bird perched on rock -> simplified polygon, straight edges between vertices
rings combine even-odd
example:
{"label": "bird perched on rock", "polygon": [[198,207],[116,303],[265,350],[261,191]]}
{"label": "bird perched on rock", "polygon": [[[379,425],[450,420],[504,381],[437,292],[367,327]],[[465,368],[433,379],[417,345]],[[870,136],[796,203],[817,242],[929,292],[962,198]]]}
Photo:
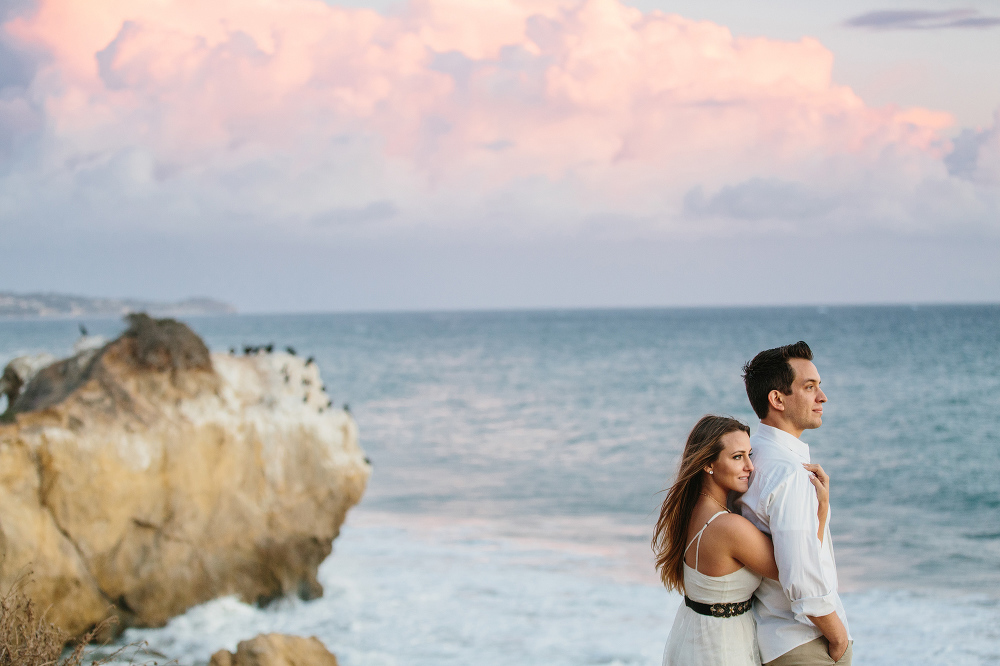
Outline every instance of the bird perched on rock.
{"label": "bird perched on rock", "polygon": [[305,363],[306,367],[314,363],[315,361],[314,356],[309,356],[311,357],[308,357]]}
{"label": "bird perched on rock", "polygon": [[296,352],[294,348],[290,346],[286,346],[286,352],[290,355],[295,356]]}
{"label": "bird perched on rock", "polygon": [[350,407],[348,403],[344,403],[343,406],[343,411],[347,413],[351,413]]}
{"label": "bird perched on rock", "polygon": [[85,327],[83,323],[79,323],[78,326],[81,336],[88,336],[88,331],[86,327]]}

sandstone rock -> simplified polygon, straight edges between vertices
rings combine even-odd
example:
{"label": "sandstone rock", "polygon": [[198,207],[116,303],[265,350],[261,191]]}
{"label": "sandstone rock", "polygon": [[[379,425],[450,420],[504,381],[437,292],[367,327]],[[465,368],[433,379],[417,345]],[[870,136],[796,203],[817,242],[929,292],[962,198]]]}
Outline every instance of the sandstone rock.
{"label": "sandstone rock", "polygon": [[248,602],[262,602],[291,593],[310,599],[322,594],[315,572],[330,550],[348,509],[360,499],[371,471],[358,444],[356,423],[347,412],[329,409],[317,367],[288,354],[212,355],[198,337],[179,322],[131,314],[129,330],[114,342],[44,368],[25,386],[11,406],[15,422],[0,426],[0,585],[8,585],[29,565],[34,575],[29,591],[54,623],[77,635],[113,611],[127,625],[158,626],[192,606],[219,596],[236,594]]}
{"label": "sandstone rock", "polygon": [[99,335],[89,335],[83,334],[73,345],[72,350],[73,354],[79,354],[83,352],[100,349],[102,347],[108,342],[107,339]]}
{"label": "sandstone rock", "polygon": [[239,643],[235,654],[222,649],[212,656],[209,666],[337,666],[338,661],[316,637],[307,638],[277,634],[265,634]]}
{"label": "sandstone rock", "polygon": [[41,369],[57,361],[53,355],[46,353],[35,355],[16,357],[8,363],[0,377],[0,394],[7,396],[8,406],[13,405],[24,385],[28,383]]}

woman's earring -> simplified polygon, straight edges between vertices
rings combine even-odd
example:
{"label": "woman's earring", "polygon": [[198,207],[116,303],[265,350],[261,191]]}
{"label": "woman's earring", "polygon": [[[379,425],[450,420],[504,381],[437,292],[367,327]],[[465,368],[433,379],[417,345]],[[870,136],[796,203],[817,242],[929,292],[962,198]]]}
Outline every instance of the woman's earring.
{"label": "woman's earring", "polygon": [[713,470],[708,470],[709,475],[714,474]]}

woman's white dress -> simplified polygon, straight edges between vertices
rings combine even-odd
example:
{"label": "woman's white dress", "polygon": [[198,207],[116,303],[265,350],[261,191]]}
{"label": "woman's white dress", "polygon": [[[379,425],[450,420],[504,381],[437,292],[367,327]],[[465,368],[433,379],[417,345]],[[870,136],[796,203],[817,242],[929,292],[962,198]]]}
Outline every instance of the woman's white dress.
{"label": "woman's white dress", "polygon": [[[761,666],[756,636],[755,624],[752,611],[730,618],[705,616],[682,604],[674,620],[663,655],[663,666]],[[684,583],[687,596],[694,601],[708,604],[744,602],[751,597],[761,581],[761,577],[745,567],[724,576],[713,577],[701,573],[684,563]],[[705,529],[716,517],[725,512],[719,512],[709,520],[692,541],[697,540],[700,548],[700,538]]]}

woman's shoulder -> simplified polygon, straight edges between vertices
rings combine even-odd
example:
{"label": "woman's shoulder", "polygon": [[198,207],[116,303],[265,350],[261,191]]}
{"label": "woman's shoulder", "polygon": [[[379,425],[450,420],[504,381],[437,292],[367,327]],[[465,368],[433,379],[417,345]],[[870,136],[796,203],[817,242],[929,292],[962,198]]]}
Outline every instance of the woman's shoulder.
{"label": "woman's shoulder", "polygon": [[719,531],[734,537],[738,537],[751,531],[756,532],[760,531],[747,519],[737,513],[726,513],[718,517],[712,524],[717,525]]}

